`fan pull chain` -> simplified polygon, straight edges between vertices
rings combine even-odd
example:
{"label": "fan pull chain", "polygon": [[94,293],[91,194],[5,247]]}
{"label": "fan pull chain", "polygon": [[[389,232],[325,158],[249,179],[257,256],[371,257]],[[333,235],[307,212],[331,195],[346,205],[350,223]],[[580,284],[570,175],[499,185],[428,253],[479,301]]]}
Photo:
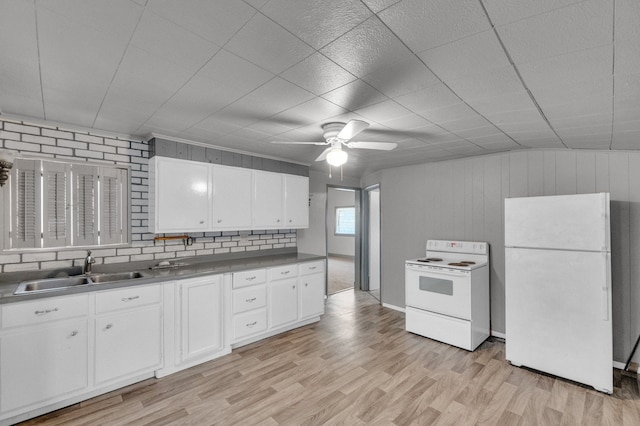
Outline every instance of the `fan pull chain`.
{"label": "fan pull chain", "polygon": [[341,164],[340,169],[340,178],[342,182],[343,179],[343,167]]}

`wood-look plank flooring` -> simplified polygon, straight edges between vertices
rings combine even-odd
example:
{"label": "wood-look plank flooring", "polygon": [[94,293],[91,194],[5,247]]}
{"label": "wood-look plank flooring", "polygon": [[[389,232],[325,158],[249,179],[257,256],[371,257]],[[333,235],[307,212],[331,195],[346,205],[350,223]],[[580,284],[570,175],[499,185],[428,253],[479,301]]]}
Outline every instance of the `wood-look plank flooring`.
{"label": "wood-look plank flooring", "polygon": [[578,384],[510,365],[505,360],[504,343],[494,340],[486,341],[473,353],[408,333],[404,329],[404,313],[381,307],[368,293],[345,291],[328,297],[326,314],[320,322],[235,350],[229,355],[161,379],[151,379],[23,423],[30,425],[429,425],[640,425],[640,396],[637,379],[615,372],[615,393],[610,396]]}

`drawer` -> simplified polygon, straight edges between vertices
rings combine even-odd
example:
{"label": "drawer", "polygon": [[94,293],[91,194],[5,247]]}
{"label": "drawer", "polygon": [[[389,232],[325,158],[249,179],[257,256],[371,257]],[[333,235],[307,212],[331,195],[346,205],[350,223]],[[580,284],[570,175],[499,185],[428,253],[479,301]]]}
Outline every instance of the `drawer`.
{"label": "drawer", "polygon": [[287,265],[271,268],[269,270],[270,281],[294,277],[298,275],[298,264],[293,264],[291,265]]}
{"label": "drawer", "polygon": [[36,324],[69,318],[88,315],[89,307],[89,294],[81,294],[72,296],[44,298],[32,301],[12,304],[6,304],[2,306],[2,325],[4,328]]}
{"label": "drawer", "polygon": [[115,290],[100,292],[96,294],[96,312],[97,314],[140,306],[160,303],[161,297],[161,290],[159,285],[153,285],[149,286],[138,286]]}
{"label": "drawer", "polygon": [[266,309],[257,310],[248,312],[233,316],[233,338],[235,342],[243,338],[266,330],[267,326],[267,313]]}
{"label": "drawer", "polygon": [[237,288],[244,287],[252,285],[259,284],[266,282],[266,269],[257,269],[259,270],[254,270],[239,272],[233,274],[233,288]]}
{"label": "drawer", "polygon": [[233,308],[232,312],[235,314],[259,308],[266,307],[266,285],[260,285],[256,286],[252,286],[242,289],[233,290]]}
{"label": "drawer", "polygon": [[471,322],[466,320],[447,316],[436,313],[425,311],[406,306],[406,330],[410,332],[436,340],[471,351],[475,349],[472,344]]}
{"label": "drawer", "polygon": [[307,275],[317,273],[323,273],[324,269],[325,261],[315,261],[311,262],[303,263],[299,265],[299,273],[302,277],[302,275]]}

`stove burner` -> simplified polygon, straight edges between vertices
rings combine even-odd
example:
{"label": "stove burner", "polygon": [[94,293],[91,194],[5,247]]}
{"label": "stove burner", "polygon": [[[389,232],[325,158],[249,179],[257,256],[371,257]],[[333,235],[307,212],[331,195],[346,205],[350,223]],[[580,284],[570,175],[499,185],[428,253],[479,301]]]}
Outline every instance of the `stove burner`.
{"label": "stove burner", "polygon": [[473,265],[477,263],[473,261],[460,261],[460,263],[463,263],[469,265]]}
{"label": "stove burner", "polygon": [[449,266],[469,266],[469,264],[460,262],[451,262],[453,263],[448,263]]}
{"label": "stove burner", "polygon": [[439,262],[443,260],[442,258],[427,258],[424,260],[428,261]]}

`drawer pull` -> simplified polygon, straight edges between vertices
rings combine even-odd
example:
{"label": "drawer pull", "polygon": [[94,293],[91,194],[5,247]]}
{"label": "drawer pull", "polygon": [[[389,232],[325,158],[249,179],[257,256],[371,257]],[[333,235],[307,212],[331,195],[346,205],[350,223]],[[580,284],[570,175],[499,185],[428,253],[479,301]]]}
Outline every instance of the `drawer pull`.
{"label": "drawer pull", "polygon": [[109,323],[111,324],[107,324],[105,327],[106,330],[108,330],[112,328],[113,326],[113,324]]}
{"label": "drawer pull", "polygon": [[317,269],[317,266],[313,266],[308,268],[309,270],[313,270]]}
{"label": "drawer pull", "polygon": [[254,327],[257,323],[257,321],[254,321],[254,322],[246,324],[246,327],[250,328]]}
{"label": "drawer pull", "polygon": [[250,276],[252,277],[247,277],[246,280],[248,281],[252,281],[258,277],[254,276]]}
{"label": "drawer pull", "polygon": [[293,284],[292,289],[295,289],[297,287],[294,285]]}
{"label": "drawer pull", "polygon": [[35,311],[35,315],[43,315],[51,313],[57,312],[60,310],[57,308],[53,308],[55,309],[40,310]]}
{"label": "drawer pull", "polygon": [[256,300],[256,297],[252,297],[254,298],[245,299],[245,300],[247,303],[251,303]]}
{"label": "drawer pull", "polygon": [[130,297],[126,297],[121,299],[122,302],[128,302],[134,300],[139,299],[139,296],[134,296]]}
{"label": "drawer pull", "polygon": [[72,331],[70,335],[70,337],[74,337],[78,335],[78,331]]}
{"label": "drawer pull", "polygon": [[308,283],[305,283],[305,287],[308,287]]}
{"label": "drawer pull", "polygon": [[287,271],[283,271],[282,270],[281,275],[286,275],[290,273],[290,271],[288,270]]}

